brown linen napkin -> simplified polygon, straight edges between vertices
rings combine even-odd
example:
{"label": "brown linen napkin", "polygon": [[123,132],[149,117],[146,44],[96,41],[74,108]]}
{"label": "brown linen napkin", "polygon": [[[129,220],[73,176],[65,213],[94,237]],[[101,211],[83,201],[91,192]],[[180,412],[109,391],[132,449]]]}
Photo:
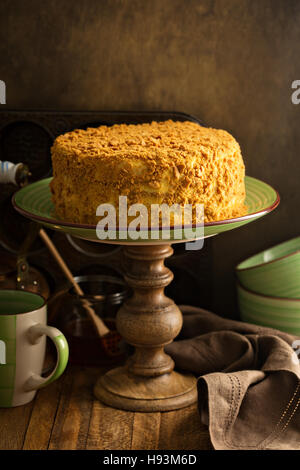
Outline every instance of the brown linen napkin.
{"label": "brown linen napkin", "polygon": [[189,371],[199,376],[198,383],[199,410],[202,422],[208,425],[212,443],[215,449],[257,450],[286,449],[293,450],[300,449],[300,364],[291,345],[300,338],[274,329],[222,318],[206,310],[189,306],[180,306],[184,316],[183,328],[177,340],[166,347],[166,351],[172,356],[178,369]]}

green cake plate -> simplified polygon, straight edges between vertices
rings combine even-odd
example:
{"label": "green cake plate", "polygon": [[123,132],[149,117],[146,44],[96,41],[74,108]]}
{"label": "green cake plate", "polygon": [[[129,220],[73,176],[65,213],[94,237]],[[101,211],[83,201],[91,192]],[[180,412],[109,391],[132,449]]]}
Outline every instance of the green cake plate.
{"label": "green cake plate", "polygon": [[[189,236],[189,228],[182,234],[182,229],[175,226],[170,228],[170,236],[168,240],[164,239],[163,230],[157,230],[155,238],[149,229],[147,240],[132,240],[129,236],[124,240],[124,231],[127,228],[120,228],[116,235],[116,239],[99,240],[96,233],[96,225],[89,225],[72,223],[61,220],[55,215],[55,210],[51,198],[51,194],[49,184],[52,178],[47,178],[29,185],[16,192],[13,198],[13,204],[16,210],[23,215],[49,228],[67,233],[73,236],[97,242],[102,242],[122,244],[151,244],[176,243],[193,239],[193,235]],[[204,228],[204,237],[209,237],[230,230],[240,227],[265,215],[275,209],[279,203],[280,199],[278,193],[269,185],[253,177],[246,176],[245,180],[246,190],[246,204],[248,208],[248,214],[236,218],[214,222],[205,223]],[[191,231],[198,226],[194,225],[189,227]],[[122,231],[123,237],[119,236]]]}

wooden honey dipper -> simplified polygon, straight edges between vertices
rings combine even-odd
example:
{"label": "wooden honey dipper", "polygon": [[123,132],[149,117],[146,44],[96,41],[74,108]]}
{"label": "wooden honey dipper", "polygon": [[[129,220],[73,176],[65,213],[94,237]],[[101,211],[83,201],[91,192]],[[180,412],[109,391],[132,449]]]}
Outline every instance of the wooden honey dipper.
{"label": "wooden honey dipper", "polygon": [[[108,356],[119,356],[123,351],[121,347],[121,337],[117,331],[110,331],[99,316],[95,312],[88,301],[88,300],[82,298],[82,304],[85,309],[87,314],[99,336],[103,347]],[[59,266],[67,278],[73,286],[76,293],[80,296],[84,296],[84,293],[81,288],[75,280],[70,270],[60,254],[51,240],[48,236],[44,229],[40,229],[39,234],[53,256]]]}

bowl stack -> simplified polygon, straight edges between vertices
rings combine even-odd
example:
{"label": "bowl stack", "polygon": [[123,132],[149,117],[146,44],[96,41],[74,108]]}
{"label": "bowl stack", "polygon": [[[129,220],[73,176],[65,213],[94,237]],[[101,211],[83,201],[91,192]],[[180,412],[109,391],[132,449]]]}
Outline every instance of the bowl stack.
{"label": "bowl stack", "polygon": [[298,237],[266,250],[249,258],[242,262],[236,267],[238,300],[241,317],[244,321],[274,328],[291,333],[296,335],[300,335],[300,237]]}

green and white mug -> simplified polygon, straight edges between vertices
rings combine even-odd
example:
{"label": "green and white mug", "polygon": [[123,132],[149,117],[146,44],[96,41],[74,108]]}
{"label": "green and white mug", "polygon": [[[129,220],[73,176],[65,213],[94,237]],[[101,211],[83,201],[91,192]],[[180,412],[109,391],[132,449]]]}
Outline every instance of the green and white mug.
{"label": "green and white mug", "polygon": [[[59,377],[65,369],[68,361],[69,350],[67,342],[64,336],[58,329],[46,325],[47,321],[47,307],[44,298],[37,294],[18,290],[11,290],[0,290],[0,407],[12,407],[26,404],[34,398],[37,390],[48,385]],[[46,350],[46,335],[54,342],[57,352],[57,361],[56,366],[52,373],[46,378],[41,376]]]}

